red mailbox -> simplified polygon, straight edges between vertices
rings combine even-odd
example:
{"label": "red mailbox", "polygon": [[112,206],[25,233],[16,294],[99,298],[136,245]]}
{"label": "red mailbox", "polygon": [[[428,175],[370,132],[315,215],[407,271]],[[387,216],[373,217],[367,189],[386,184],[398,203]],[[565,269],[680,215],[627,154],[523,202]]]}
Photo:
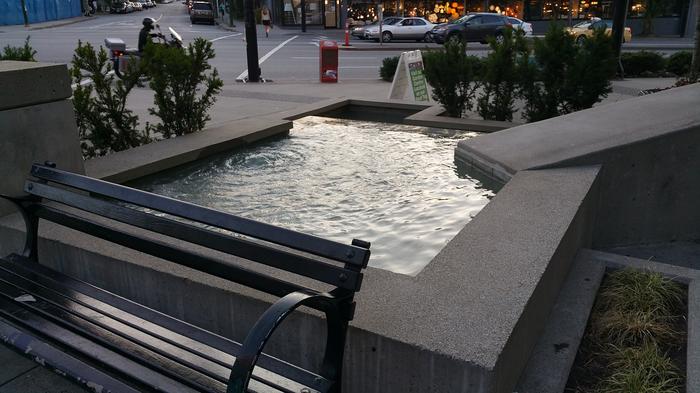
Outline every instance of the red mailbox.
{"label": "red mailbox", "polygon": [[326,40],[321,40],[319,43],[320,55],[319,53],[320,67],[320,81],[323,83],[336,83],[338,80],[338,46],[336,41]]}

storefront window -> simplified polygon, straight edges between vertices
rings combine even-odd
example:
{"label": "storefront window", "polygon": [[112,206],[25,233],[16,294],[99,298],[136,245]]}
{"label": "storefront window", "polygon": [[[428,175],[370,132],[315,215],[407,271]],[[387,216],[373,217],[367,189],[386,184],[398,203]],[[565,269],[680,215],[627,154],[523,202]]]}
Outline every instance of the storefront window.
{"label": "storefront window", "polygon": [[[283,0],[283,23],[286,25],[300,25],[302,16],[301,0]],[[305,0],[306,24],[311,25],[319,25],[323,23],[323,9],[321,0]]]}

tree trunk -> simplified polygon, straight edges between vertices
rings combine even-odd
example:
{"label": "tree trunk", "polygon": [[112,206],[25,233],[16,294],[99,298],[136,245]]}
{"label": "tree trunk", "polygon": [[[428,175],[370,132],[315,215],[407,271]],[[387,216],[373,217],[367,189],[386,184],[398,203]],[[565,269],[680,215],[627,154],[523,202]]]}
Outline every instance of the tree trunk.
{"label": "tree trunk", "polygon": [[697,80],[700,76],[700,0],[695,0],[696,25],[695,34],[695,45],[690,75],[693,80]]}

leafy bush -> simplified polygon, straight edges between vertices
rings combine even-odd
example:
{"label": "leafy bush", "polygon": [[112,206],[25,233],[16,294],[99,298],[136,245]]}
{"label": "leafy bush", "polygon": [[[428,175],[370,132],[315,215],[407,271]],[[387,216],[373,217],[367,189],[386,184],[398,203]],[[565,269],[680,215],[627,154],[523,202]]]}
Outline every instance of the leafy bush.
{"label": "leafy bush", "polygon": [[396,71],[400,56],[395,56],[393,57],[388,57],[383,59],[379,72],[381,79],[391,82],[392,81]]}
{"label": "leafy bush", "polygon": [[[151,141],[148,131],[138,131],[138,118],[132,111],[126,108],[126,99],[133,87],[137,85],[140,75],[139,69],[125,74],[123,80],[115,80],[114,75],[109,73],[111,63],[104,48],[100,48],[99,52],[94,49],[90,43],[79,42],[72,59],[71,75],[76,87],[73,92],[73,102],[84,158],[104,155],[111,152],[125,150]],[[82,83],[89,79],[92,83]]]}
{"label": "leafy bush", "polygon": [[562,94],[562,100],[561,113],[567,113],[590,108],[612,91],[610,79],[616,72],[616,60],[613,49],[611,37],[607,35],[603,29],[597,29],[592,38],[586,40],[578,49],[572,61],[567,68],[567,75]]}
{"label": "leafy bush", "polygon": [[566,83],[568,66],[576,56],[577,47],[572,36],[566,32],[562,26],[552,23],[543,39],[534,39],[534,62],[525,56],[520,63],[520,68],[521,81],[519,95],[525,99],[524,116],[528,121],[532,122],[554,117],[560,114],[560,104],[564,101],[563,92]]}
{"label": "leafy bush", "polygon": [[202,130],[210,117],[207,113],[216,100],[215,95],[219,93],[223,85],[223,81],[218,76],[218,72],[215,68],[210,73],[211,66],[208,62],[215,56],[211,41],[201,38],[197,38],[186,49],[159,45],[147,45],[142,63],[150,78],[149,86],[154,91],[156,108],[149,108],[149,113],[159,117],[162,121],[153,128],[165,137],[178,136]]}
{"label": "leafy bush", "polygon": [[511,121],[515,110],[514,105],[516,90],[519,80],[517,61],[523,57],[527,57],[527,48],[522,34],[514,32],[510,29],[506,29],[503,36],[504,40],[500,45],[493,37],[489,42],[492,51],[483,63],[482,72],[478,75],[483,89],[477,105],[478,113],[485,119],[490,120]]}
{"label": "leafy bush", "polygon": [[475,64],[478,60],[473,56],[465,56],[465,44],[451,41],[446,44],[444,50],[424,52],[424,66],[426,79],[433,88],[433,98],[444,106],[449,117],[461,117],[465,110],[471,110],[477,86],[474,76]]}
{"label": "leafy bush", "polygon": [[603,31],[598,31],[581,45],[576,45],[573,37],[560,26],[552,24],[544,39],[534,39],[533,59],[529,59],[527,55],[523,55],[518,63],[518,73],[521,77],[518,95],[525,99],[524,117],[529,121],[537,121],[591,107],[605,97],[611,90],[610,79],[614,76],[616,60],[612,49],[611,40]]}
{"label": "leafy bush", "polygon": [[656,74],[664,70],[665,66],[665,59],[661,54],[649,51],[639,51],[641,52],[622,53],[621,60],[625,76],[640,76],[646,74]]}
{"label": "leafy bush", "polygon": [[666,70],[678,76],[683,76],[687,74],[690,70],[692,59],[692,52],[688,51],[681,51],[673,54],[669,57],[666,63]]}
{"label": "leafy bush", "polygon": [[2,55],[0,55],[0,60],[6,60],[29,61],[37,61],[34,57],[37,53],[29,44],[30,36],[27,36],[25,43],[23,47],[13,47],[9,45],[4,47]]}

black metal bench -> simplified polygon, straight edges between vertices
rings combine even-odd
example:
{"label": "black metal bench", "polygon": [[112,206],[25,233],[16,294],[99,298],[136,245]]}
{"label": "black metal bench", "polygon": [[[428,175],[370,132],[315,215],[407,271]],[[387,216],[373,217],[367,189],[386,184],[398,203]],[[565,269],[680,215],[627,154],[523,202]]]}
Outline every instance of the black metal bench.
{"label": "black metal bench", "polygon": [[[342,363],[347,326],[354,313],[354,295],[359,289],[370,254],[369,243],[358,240],[346,245],[161,196],[55,169],[55,164],[32,165],[31,174],[35,179],[25,181],[26,198],[6,198],[17,206],[27,225],[27,234],[24,252],[0,258],[0,336],[6,343],[51,368],[101,392],[140,392],[144,391],[187,392],[340,392]],[[241,344],[199,328],[38,264],[38,227],[40,218],[105,240],[280,297],[259,319]],[[264,344],[286,317],[300,305],[324,312],[327,320],[327,341],[321,369],[315,373],[263,353]],[[232,255],[315,280],[320,286],[330,284],[334,290],[320,291],[191,251],[170,242],[143,238],[111,220]]]}

